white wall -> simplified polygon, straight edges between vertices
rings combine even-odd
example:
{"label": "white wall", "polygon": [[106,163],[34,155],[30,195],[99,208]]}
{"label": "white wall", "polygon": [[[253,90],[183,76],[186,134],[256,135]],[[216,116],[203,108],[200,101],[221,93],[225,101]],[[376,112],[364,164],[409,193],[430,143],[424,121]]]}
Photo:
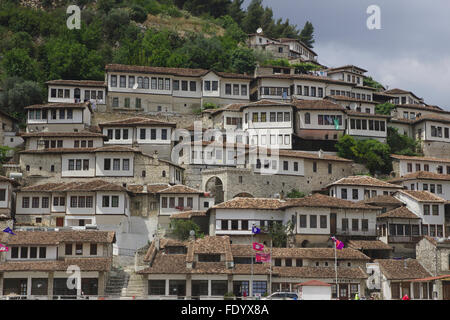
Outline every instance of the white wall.
{"label": "white wall", "polygon": [[[134,175],[134,154],[126,152],[122,153],[115,153],[103,152],[96,154],[96,176],[100,177],[105,176],[118,176],[129,177]],[[113,159],[120,159],[120,170],[113,170]],[[111,159],[111,163],[110,170],[104,170],[104,159]],[[129,170],[123,170],[123,159],[129,159]]]}
{"label": "white wall", "polygon": [[331,286],[302,286],[302,296],[301,300],[331,300]]}

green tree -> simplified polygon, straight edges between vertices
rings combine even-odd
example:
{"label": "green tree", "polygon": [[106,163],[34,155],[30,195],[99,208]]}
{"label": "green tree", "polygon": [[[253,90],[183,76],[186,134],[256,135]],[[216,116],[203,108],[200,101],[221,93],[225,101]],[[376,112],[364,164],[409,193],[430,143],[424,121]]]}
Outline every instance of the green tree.
{"label": "green tree", "polygon": [[390,115],[391,115],[391,111],[395,108],[395,105],[388,102],[385,103],[376,105],[375,109],[375,113],[379,114]]}
{"label": "green tree", "polygon": [[252,0],[248,7],[247,8],[247,12],[242,22],[243,30],[248,33],[255,33],[258,28],[263,26],[262,25],[262,18],[264,14],[264,9],[262,5],[262,0]]}
{"label": "green tree", "polygon": [[371,174],[380,173],[389,173],[392,169],[392,163],[390,157],[390,147],[386,144],[379,142],[381,141],[370,139],[365,140],[361,140],[357,141],[356,147],[353,148],[355,156],[356,162],[363,164],[367,167]]}
{"label": "green tree", "polygon": [[11,151],[15,149],[8,146],[0,146],[0,164],[2,164],[6,163],[9,159],[8,155],[10,152]]}
{"label": "green tree", "polygon": [[256,66],[256,62],[255,57],[252,50],[247,48],[242,47],[238,47],[232,51],[231,56],[231,71],[238,73],[243,73],[252,74]]}
{"label": "green tree", "polygon": [[402,135],[398,133],[398,128],[388,127],[387,134],[387,143],[391,149],[391,153],[396,154],[412,156],[418,155],[417,151],[420,149],[420,145],[418,141],[411,138],[406,135]]}
{"label": "green tree", "polygon": [[25,117],[24,107],[30,105],[42,103],[44,102],[44,89],[36,82],[23,80],[22,78],[16,77],[5,78],[0,85],[3,89],[0,93],[0,108],[11,114],[15,114],[15,117],[19,119],[24,119]]}
{"label": "green tree", "polygon": [[200,231],[200,227],[197,224],[190,220],[178,219],[172,219],[170,224],[171,226],[172,234],[181,240],[186,240],[188,239],[190,235],[190,231],[193,230],[195,231],[195,237],[197,238],[201,238],[205,235]]}
{"label": "green tree", "polygon": [[30,57],[27,49],[19,48],[14,48],[7,52],[2,62],[2,66],[5,71],[6,75],[10,77],[19,76],[24,78],[28,80],[38,80],[39,76],[39,67],[37,61]]}
{"label": "green tree", "polygon": [[234,20],[237,24],[241,24],[245,16],[245,14],[242,9],[241,7],[244,0],[234,0],[229,4],[228,11],[228,15],[230,15]]}
{"label": "green tree", "polygon": [[314,41],[315,43],[313,32],[314,34],[314,28],[311,22],[307,21],[304,26],[304,27],[300,33],[300,40],[306,45],[310,48],[313,48]]}
{"label": "green tree", "polygon": [[335,146],[338,151],[338,155],[341,157],[354,160],[355,156],[354,149],[356,145],[356,141],[352,136],[348,135],[343,135],[342,138],[341,136]]}
{"label": "green tree", "polygon": [[305,74],[311,71],[313,71],[321,69],[321,67],[309,62],[300,62],[302,63],[293,64],[293,66],[295,69],[295,73],[298,74]]}
{"label": "green tree", "polygon": [[378,82],[376,81],[371,77],[365,77],[363,80],[364,87],[365,86],[371,87],[377,89],[384,90],[384,86]]}
{"label": "green tree", "polygon": [[294,188],[295,189],[292,189],[288,194],[287,192],[286,198],[302,198],[306,196],[307,195],[303,192],[300,192],[300,191]]}
{"label": "green tree", "polygon": [[292,233],[293,229],[293,225],[291,221],[289,221],[285,224],[279,222],[275,222],[271,225],[268,228],[268,232],[270,239],[271,237],[273,247],[287,247],[287,244],[288,236]]}

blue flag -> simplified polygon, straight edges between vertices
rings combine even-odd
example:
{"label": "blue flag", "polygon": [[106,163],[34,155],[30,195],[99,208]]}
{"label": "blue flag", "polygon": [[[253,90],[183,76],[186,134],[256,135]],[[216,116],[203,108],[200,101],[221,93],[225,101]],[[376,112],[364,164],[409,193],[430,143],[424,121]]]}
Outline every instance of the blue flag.
{"label": "blue flag", "polygon": [[257,234],[261,232],[261,229],[257,228],[259,227],[253,226],[252,227],[252,232],[253,234]]}
{"label": "blue flag", "polygon": [[2,231],[10,234],[15,235],[15,233],[13,233],[13,232],[8,226],[7,228]]}

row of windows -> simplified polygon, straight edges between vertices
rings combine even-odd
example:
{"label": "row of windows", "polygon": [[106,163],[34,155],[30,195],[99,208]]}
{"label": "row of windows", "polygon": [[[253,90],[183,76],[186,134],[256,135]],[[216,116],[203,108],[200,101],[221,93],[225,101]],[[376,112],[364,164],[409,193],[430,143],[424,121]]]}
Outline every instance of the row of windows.
{"label": "row of windows", "polygon": [[242,119],[238,117],[226,117],[226,125],[238,125],[242,124]]}
{"label": "row of windows", "polygon": [[[440,165],[436,167],[436,172],[440,174],[443,174],[444,170],[444,166]],[[413,164],[411,163],[407,163],[407,172],[412,172]],[[429,172],[430,170],[429,164],[424,164],[423,167],[423,171]],[[415,170],[417,171],[421,171],[421,165],[420,163],[416,163],[415,166]],[[446,169],[447,174],[450,174],[450,166],[448,165],[447,164]]]}
{"label": "row of windows", "polygon": [[116,171],[120,170],[121,166],[120,164],[122,160],[122,170],[127,171],[131,170],[130,169],[130,159],[104,159],[104,170],[111,170],[111,160],[113,160],[112,163],[112,170]]}
{"label": "row of windows", "polygon": [[[113,97],[112,100],[112,107],[115,108],[119,108],[119,98],[117,97]],[[138,109],[142,108],[142,105],[141,98],[135,98],[135,108]],[[129,97],[125,97],[127,98],[124,98],[124,107],[126,108],[130,108],[130,101],[131,101]]]}
{"label": "row of windows", "polygon": [[[283,140],[285,145],[290,145],[290,141],[291,135],[289,134],[284,135],[280,134],[278,136],[278,140],[276,139],[277,135],[268,135],[262,134],[260,139],[261,145],[267,145],[270,141],[270,145],[274,145],[278,144],[279,145],[283,145]],[[258,137],[259,136],[255,135],[251,137],[251,144],[254,145],[258,145]],[[247,140],[249,140],[249,137],[247,137]]]}
{"label": "row of windows", "polygon": [[439,214],[439,205],[431,205],[431,208],[429,204],[424,204],[423,207],[424,211],[424,215],[430,215],[430,207],[432,210],[432,215],[434,216],[438,216]]}
{"label": "row of windows", "polygon": [[[70,208],[93,208],[93,196],[70,196]],[[31,197],[31,208],[40,208],[40,202],[41,204],[41,208],[49,208],[49,197],[42,197]],[[111,207],[119,207],[119,196],[103,196],[102,201],[102,207],[110,207],[111,203]],[[65,206],[65,197],[54,197],[53,202],[54,206]],[[30,197],[22,197],[22,208],[30,208]]]}
{"label": "row of windows", "polygon": [[[402,98],[401,96],[401,104],[407,104],[407,100],[408,102],[408,104],[417,104],[420,102],[416,100],[415,100],[410,97],[403,96]],[[393,101],[393,103],[397,105],[400,104],[400,98],[394,98]]]}
{"label": "row of windows", "polygon": [[[49,197],[42,197],[42,201],[41,202],[41,197],[32,197],[31,200],[31,207],[34,208],[40,208],[40,201],[41,203],[41,208],[49,208]],[[30,206],[30,197],[23,197],[22,200],[22,208],[29,208]]]}
{"label": "row of windows", "polygon": [[[252,119],[251,117],[252,122],[284,122],[290,122],[291,117],[291,113],[289,112],[270,112],[269,115],[269,119],[267,119],[267,112],[252,112]],[[245,113],[245,123],[249,122],[248,121],[248,113]]]}
{"label": "row of windows", "polygon": [[[349,219],[345,218],[344,218],[341,220],[342,224],[342,231],[349,231]],[[368,226],[369,224],[368,219],[361,219],[361,231],[368,231]],[[359,231],[359,219],[351,219],[352,221],[352,231]]]}
{"label": "row of windows", "polygon": [[[315,96],[322,98],[324,95],[323,88],[320,87],[318,88],[311,86],[305,86],[297,85],[297,95],[301,95],[306,96],[317,97]],[[317,91],[317,95],[316,93]]]}
{"label": "row of windows", "polygon": [[70,199],[70,207],[73,208],[93,208],[93,196],[71,196]]}
{"label": "row of windows", "polygon": [[[342,123],[342,116],[340,115],[318,115],[318,125],[335,125],[336,121],[341,127]],[[305,116],[305,123],[308,124],[311,122],[306,122],[306,113]]]}
{"label": "row of windows", "polygon": [[372,100],[372,96],[369,94],[364,94],[356,93],[348,91],[338,90],[331,90],[330,92],[332,96],[334,95],[338,96],[342,96],[356,99],[361,100],[371,101]]}
{"label": "row of windows", "polygon": [[[242,230],[246,231],[251,229],[251,227],[250,220],[244,220],[240,219],[236,220],[231,220],[224,219],[220,220],[217,220],[217,225],[220,226],[220,230]],[[260,220],[258,226],[259,227],[265,229],[270,229],[275,223],[282,224],[282,220]]]}
{"label": "row of windows", "polygon": [[[431,136],[433,137],[437,137],[442,138],[443,134],[443,128],[439,126],[440,127],[432,126],[431,127]],[[449,133],[449,129],[448,127],[444,127],[444,138],[448,139],[450,137]]]}
{"label": "row of windows", "polygon": [[[277,169],[277,161],[275,160],[269,161],[271,160],[264,160],[264,168],[268,169],[271,163],[272,167],[272,169],[275,170]],[[285,161],[281,162],[283,163],[283,171],[289,171],[290,169],[290,167],[289,163],[291,162],[285,160]],[[292,169],[294,172],[298,172],[299,170],[299,164],[297,161],[293,161],[293,165]],[[261,169],[262,165],[261,160],[259,159],[257,159],[256,166],[257,169]]]}
{"label": "row of windows", "polygon": [[[45,149],[54,148],[63,148],[63,140],[44,140],[44,143]],[[74,140],[74,148],[85,148],[87,147],[92,148],[93,146],[93,140]]]}
{"label": "row of windows", "polygon": [[17,247],[15,246],[10,248],[11,250],[11,259],[45,259],[46,257],[46,247]]}
{"label": "row of windows", "polygon": [[[73,252],[75,252],[75,255],[83,255],[83,244],[79,243],[74,244],[70,243],[66,243],[65,246],[65,255],[73,255]],[[92,255],[97,255],[97,244],[93,243],[91,243],[90,246],[90,250],[89,254]],[[75,250],[73,250],[73,248],[75,245]]]}
{"label": "row of windows", "polygon": [[[161,204],[162,208],[175,208],[176,197],[161,197]],[[193,208],[193,197],[187,197],[186,206],[186,208]],[[185,208],[184,203],[184,199],[183,197],[179,197],[178,199],[177,206],[183,208]]]}
{"label": "row of windows", "polygon": [[44,140],[44,145],[45,149],[54,148],[62,148],[63,146],[63,140]]}
{"label": "row of windows", "polygon": [[[377,191],[375,190],[365,190],[365,195],[368,197],[366,198],[378,196],[377,195]],[[352,191],[352,199],[354,200],[358,200],[359,198],[359,193],[358,189],[351,189]],[[341,199],[348,199],[348,192],[347,188],[342,188],[341,191]],[[389,193],[388,191],[383,191],[383,195],[393,195],[393,192]]]}
{"label": "row of windows", "polygon": [[81,171],[81,170],[85,171],[89,170],[89,160],[87,159],[69,159],[68,162],[68,170],[71,171]]}
{"label": "row of windows", "polygon": [[403,118],[406,119],[414,119],[416,118],[416,114],[417,113],[413,112],[404,111],[403,114]]}
{"label": "row of windows", "polygon": [[[152,77],[151,78],[147,77],[137,77],[137,88],[142,89],[149,89],[149,82],[151,90],[170,90],[170,84],[171,80],[170,78]],[[127,76],[121,75],[119,78],[119,88],[127,88]],[[128,88],[134,88],[135,86],[136,76],[128,76]],[[111,75],[111,80],[110,87],[117,87],[117,75]]]}
{"label": "row of windows", "polygon": [[[51,117],[52,121],[57,119],[57,115],[59,115],[59,119],[73,119],[73,110],[69,108],[65,108],[67,109],[55,109],[51,110]],[[47,110],[34,109],[30,109],[28,112],[28,119],[32,120],[36,120],[47,119]]]}
{"label": "row of windows", "polygon": [[[225,94],[228,95],[237,95],[246,96],[248,91],[247,89],[247,85],[241,84],[243,85],[235,84],[227,84],[229,83],[225,84]],[[239,90],[240,88],[240,92]]]}
{"label": "row of windows", "polygon": [[[317,228],[318,226],[317,221],[317,215],[309,215],[309,228]],[[319,216],[320,224],[320,228],[322,229],[326,229],[327,227],[327,216],[325,215],[321,215]],[[308,228],[307,221],[307,215],[300,215],[300,228]]]}
{"label": "row of windows", "polygon": [[260,93],[261,95],[280,96],[289,96],[289,88],[287,87],[261,87],[260,89]]}
{"label": "row of windows", "polygon": [[[54,98],[71,98],[70,93],[70,89],[51,89],[51,97]],[[84,90],[85,95],[85,99],[88,100],[93,99],[93,100],[97,99],[102,100],[103,98],[103,91],[99,90],[100,91],[92,90]],[[74,93],[75,97],[73,98],[80,98],[80,90],[76,88]]]}
{"label": "row of windows", "polygon": [[[423,191],[429,191],[432,193],[443,194],[443,189],[441,184],[429,184],[423,183],[422,188]],[[411,184],[410,186],[413,191],[415,190],[415,184]]]}
{"label": "row of windows", "polygon": [[[360,77],[358,77],[354,75],[347,74],[347,82],[357,83],[360,84]],[[342,79],[344,82],[345,78],[345,74],[342,74]]]}
{"label": "row of windows", "polygon": [[381,131],[383,132],[386,131],[385,121],[372,120],[360,119],[350,119],[350,128],[353,129],[360,130]]}

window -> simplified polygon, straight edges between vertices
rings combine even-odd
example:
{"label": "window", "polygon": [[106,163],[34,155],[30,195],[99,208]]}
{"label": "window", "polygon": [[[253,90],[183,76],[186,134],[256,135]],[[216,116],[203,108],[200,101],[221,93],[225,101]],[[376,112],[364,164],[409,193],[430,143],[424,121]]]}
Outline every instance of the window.
{"label": "window", "polygon": [[342,221],[342,231],[348,231],[348,220],[347,218],[343,218]]}
{"label": "window", "polygon": [[358,189],[352,189],[352,199],[354,200],[358,200],[359,196],[358,195]]}
{"label": "window", "polygon": [[91,243],[90,246],[90,255],[97,255],[97,244],[93,243]]}
{"label": "window", "polygon": [[109,200],[110,200],[109,196],[103,196],[102,199],[102,207],[109,207]]}
{"label": "window", "polygon": [[75,254],[78,255],[82,255],[83,253],[83,245],[79,243],[76,244]]}
{"label": "window", "polygon": [[111,87],[117,87],[117,75],[111,75]]}
{"label": "window", "polygon": [[439,215],[439,205],[432,205],[432,215],[437,216]]}
{"label": "window", "polygon": [[368,231],[368,219],[362,219],[362,231]]}
{"label": "window", "polygon": [[29,208],[29,197],[23,197],[22,200],[22,208]]}
{"label": "window", "polygon": [[348,189],[345,188],[341,189],[341,199],[347,199],[347,190]]}
{"label": "window", "polygon": [[28,247],[21,247],[20,254],[20,258],[24,259],[28,258]]}
{"label": "window", "polygon": [[424,210],[424,215],[430,215],[430,205],[427,205],[427,204],[423,206]]}
{"label": "window", "polygon": [[327,228],[327,216],[325,215],[320,215],[320,228]]}
{"label": "window", "polygon": [[39,208],[39,197],[32,197],[32,208]]}
{"label": "window", "polygon": [[307,215],[300,215],[300,228],[307,228]]}
{"label": "window", "polygon": [[148,280],[148,294],[151,295],[165,295],[166,285],[166,280]]}
{"label": "window", "polygon": [[247,85],[241,85],[241,94],[242,96],[246,96],[247,94]]}
{"label": "window", "polygon": [[287,161],[283,161],[283,169],[284,171],[288,171],[289,169],[289,162]]}
{"label": "window", "polygon": [[120,159],[113,159],[113,170],[117,171],[120,170]]}
{"label": "window", "polygon": [[313,162],[313,172],[317,172],[317,162]]}
{"label": "window", "polygon": [[33,258],[37,258],[37,247],[30,247],[30,256],[31,260]]}
{"label": "window", "polygon": [[359,220],[357,219],[352,219],[352,231],[358,231],[359,227]]}
{"label": "window", "polygon": [[42,200],[42,208],[49,208],[49,198],[47,197],[43,197]]}
{"label": "window", "polygon": [[328,165],[328,174],[332,174],[332,165],[330,162]]}
{"label": "window", "polygon": [[46,247],[40,247],[39,250],[39,258],[44,259],[46,258]]}
{"label": "window", "polygon": [[317,216],[315,215],[310,215],[310,228],[317,228]]}
{"label": "window", "polygon": [[65,246],[65,255],[72,255],[72,249],[73,245],[68,243]]}
{"label": "window", "polygon": [[233,84],[233,95],[239,95],[239,85],[237,84]]}
{"label": "window", "polygon": [[122,166],[122,170],[126,171],[130,170],[129,164],[130,166],[130,160],[128,159],[123,159]]}
{"label": "window", "polygon": [[156,129],[150,129],[151,136],[151,140],[156,140]]}
{"label": "window", "polygon": [[126,88],[126,76],[121,75],[119,79],[120,79],[120,87],[122,88]]}

